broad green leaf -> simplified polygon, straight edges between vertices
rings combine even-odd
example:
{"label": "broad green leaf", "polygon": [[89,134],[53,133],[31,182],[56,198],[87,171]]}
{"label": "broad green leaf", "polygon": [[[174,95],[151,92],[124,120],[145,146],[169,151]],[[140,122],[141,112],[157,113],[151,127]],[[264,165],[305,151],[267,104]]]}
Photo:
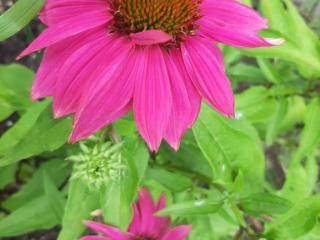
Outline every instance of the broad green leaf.
{"label": "broad green leaf", "polygon": [[147,172],[147,176],[149,179],[153,179],[155,180],[164,186],[168,189],[174,192],[180,192],[192,187],[193,185],[192,181],[191,179],[187,177],[182,175],[182,174],[170,172],[162,168],[148,168]]}
{"label": "broad green leaf", "polygon": [[241,209],[242,209],[247,213],[254,216],[258,216],[266,214],[267,215],[281,214],[285,213],[292,207],[292,203],[286,199],[284,198],[279,197],[279,196],[267,193],[257,193],[259,194],[255,194],[251,195],[244,199],[240,201],[239,205]]}
{"label": "broad green leaf", "polygon": [[240,63],[237,64],[228,68],[227,67],[228,74],[233,82],[238,81],[236,82],[243,81],[253,83],[261,83],[265,79],[261,71],[258,67],[240,62]]}
{"label": "broad green leaf", "polygon": [[209,162],[212,169],[215,181],[233,181],[233,174],[238,172],[240,170],[243,174],[245,179],[244,190],[249,192],[253,192],[261,190],[263,184],[264,174],[264,163],[265,161],[260,140],[255,129],[244,119],[227,119],[214,111],[207,105],[205,103],[197,121],[193,129],[194,134],[201,150]]}
{"label": "broad green leaf", "polygon": [[39,102],[41,103],[34,104],[22,118],[11,128],[4,134],[0,140],[0,166],[4,166],[41,153],[55,150],[62,146],[67,141],[71,128],[71,119],[67,118],[62,120],[53,120],[51,106],[46,102]]}
{"label": "broad green leaf", "polygon": [[48,100],[43,102],[40,102],[33,105],[32,105],[16,124],[2,136],[1,135],[0,142],[0,166],[1,164],[1,155],[5,152],[13,148],[17,145],[18,145],[19,141],[29,135],[28,134],[28,133],[37,122],[41,115],[49,104]]}
{"label": "broad green leaf", "polygon": [[41,230],[50,229],[59,223],[54,213],[50,210],[50,206],[49,201],[46,196],[40,196],[31,201],[26,203],[2,220],[0,220],[0,237],[6,237],[17,236],[37,230]]}
{"label": "broad green leaf", "polygon": [[204,239],[208,239],[217,240],[219,239],[214,230],[215,230],[215,223],[213,223],[209,220],[211,220],[210,216],[204,216],[194,217],[193,215],[192,220],[192,230],[189,236],[190,239],[199,240]]}
{"label": "broad green leaf", "polygon": [[83,224],[83,220],[91,219],[90,213],[98,207],[98,203],[99,199],[97,192],[90,191],[84,182],[80,179],[75,179],[70,181],[69,185],[68,197],[64,213],[62,224],[62,229],[58,237],[58,240],[73,240],[77,239],[81,236],[85,229],[85,225]]}
{"label": "broad green leaf", "polygon": [[264,123],[270,120],[276,111],[277,103],[275,99],[269,96],[268,88],[260,87],[252,87],[244,92],[236,96],[236,107],[237,111],[243,115],[247,119],[252,123]]}
{"label": "broad green leaf", "polygon": [[180,144],[179,151],[175,151],[167,145],[163,144],[159,151],[157,155],[157,160],[165,165],[168,170],[186,172],[204,181],[211,181],[212,173],[209,166],[208,162],[201,153],[201,151],[198,146],[193,134],[192,131],[187,131],[182,139]]}
{"label": "broad green leaf", "polygon": [[15,181],[15,176],[17,168],[17,164],[14,164],[10,165],[0,168],[0,190],[5,187],[6,187],[6,185],[10,183]]}
{"label": "broad green leaf", "polygon": [[277,239],[281,240],[286,239],[295,239],[309,232],[313,229],[317,222],[317,218],[320,214],[320,196],[316,195],[302,200],[302,201],[297,204],[290,210],[285,214],[278,217],[272,225],[269,231],[268,235],[273,239]]}
{"label": "broad green leaf", "polygon": [[0,65],[0,96],[1,102],[4,101],[18,109],[24,106],[29,106],[31,103],[29,94],[33,79],[34,79],[34,75],[33,71],[22,65],[18,64],[12,64],[8,65]]}
{"label": "broad green leaf", "polygon": [[290,130],[298,123],[303,123],[306,110],[306,106],[304,98],[299,96],[295,96],[293,97],[287,98],[288,104],[288,109],[287,114],[279,127],[279,131],[282,133]]}
{"label": "broad green leaf", "polygon": [[275,114],[271,120],[267,129],[266,137],[266,141],[268,145],[269,145],[273,144],[274,140],[279,133],[280,131],[281,124],[284,120],[287,114],[288,108],[288,103],[287,99],[279,99],[277,105],[276,113]]}
{"label": "broad green leaf", "polygon": [[135,126],[134,120],[132,114],[128,114],[127,116],[118,120],[114,123],[113,122],[113,127],[114,127],[117,133],[118,134],[125,137],[128,136],[132,135],[137,133],[137,130]]}
{"label": "broad green leaf", "polygon": [[19,31],[29,23],[36,15],[38,13],[45,2],[45,0],[18,0],[12,7],[3,14],[0,17],[0,41],[2,41],[10,37]]}
{"label": "broad green leaf", "polygon": [[286,198],[293,202],[298,202],[307,197],[311,195],[315,188],[317,182],[318,176],[319,167],[316,158],[312,154],[308,157],[304,167],[301,163],[290,165],[287,174],[285,183],[283,187],[279,193],[281,197]]}
{"label": "broad green leaf", "polygon": [[257,58],[257,61],[260,68],[262,72],[268,81],[269,81],[276,84],[279,83],[283,82],[282,76],[280,74],[277,70],[268,60],[261,58]]}
{"label": "broad green leaf", "polygon": [[34,75],[32,71],[25,67],[21,65],[17,64],[12,64],[10,65],[0,65],[0,121],[4,120],[16,111],[20,111],[25,109],[26,107],[30,105],[29,91]]}
{"label": "broad green leaf", "polygon": [[50,177],[55,184],[56,187],[60,187],[60,185],[64,182],[66,178],[70,173],[70,168],[63,160],[59,159],[53,159],[41,165],[39,169],[35,172],[30,180],[26,184],[21,187],[20,191],[12,195],[3,202],[2,205],[5,209],[12,211],[17,209],[37,197],[43,196],[45,193],[43,186],[41,183],[44,182],[43,175],[45,171]]}
{"label": "broad green leaf", "polygon": [[45,194],[49,202],[49,207],[51,207],[51,211],[55,214],[56,217],[59,222],[62,222],[64,212],[65,200],[62,194],[63,193],[60,193],[55,184],[54,180],[50,177],[46,171],[44,171],[43,174],[44,174],[43,179],[44,177],[44,188]]}
{"label": "broad green leaf", "polygon": [[198,215],[215,213],[220,210],[223,204],[223,202],[212,201],[208,200],[200,200],[196,201],[179,203],[174,204],[158,212],[158,215],[180,215],[178,216],[187,215]]}

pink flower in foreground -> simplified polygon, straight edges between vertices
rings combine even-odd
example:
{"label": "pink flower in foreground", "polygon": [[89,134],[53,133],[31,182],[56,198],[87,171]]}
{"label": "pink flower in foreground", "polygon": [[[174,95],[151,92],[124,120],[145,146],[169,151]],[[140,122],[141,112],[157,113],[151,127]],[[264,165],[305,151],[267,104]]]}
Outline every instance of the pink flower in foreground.
{"label": "pink flower in foreground", "polygon": [[139,193],[139,199],[137,203],[133,205],[134,215],[132,221],[129,226],[127,233],[124,233],[120,230],[116,228],[106,225],[98,223],[91,221],[86,221],[85,223],[88,227],[97,232],[103,236],[86,236],[80,239],[83,240],[182,240],[186,238],[190,231],[192,227],[191,225],[181,225],[175,228],[171,228],[170,218],[164,217],[159,217],[153,216],[156,212],[166,207],[166,199],[163,194],[158,201],[158,203],[154,204],[152,198],[147,190],[143,188]]}
{"label": "pink flower in foreground", "polygon": [[146,1],[118,0],[48,0],[39,18],[49,27],[18,57],[22,57],[40,49],[46,48],[32,91],[32,99],[38,99],[53,95],[54,116],[58,118],[70,114],[76,114],[70,142],[74,142],[85,138],[133,110],[138,130],[151,149],[157,150],[163,138],[174,148],[178,149],[180,140],[186,129],[191,128],[198,114],[203,97],[213,108],[228,117],[234,117],[234,98],[230,84],[224,70],[222,53],[213,42],[220,42],[238,47],[252,48],[280,44],[280,40],[263,38],[258,35],[259,31],[268,27],[266,21],[250,8],[235,0],[150,0]]}

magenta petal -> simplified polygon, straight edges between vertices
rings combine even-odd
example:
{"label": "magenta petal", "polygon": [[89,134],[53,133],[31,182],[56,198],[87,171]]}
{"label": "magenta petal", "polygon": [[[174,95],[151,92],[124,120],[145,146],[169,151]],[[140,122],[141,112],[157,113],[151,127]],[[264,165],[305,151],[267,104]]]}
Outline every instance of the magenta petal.
{"label": "magenta petal", "polygon": [[146,188],[142,188],[139,192],[138,208],[140,210],[141,224],[139,228],[140,233],[151,233],[153,232],[154,214],[154,204],[152,198],[150,194]]}
{"label": "magenta petal", "polygon": [[122,43],[121,38],[113,36],[107,36],[103,33],[100,35],[97,34],[95,39],[90,41],[87,40],[82,46],[75,50],[73,52],[66,60],[57,77],[58,78],[54,95],[54,100],[53,104],[55,117],[60,117],[76,111],[79,105],[80,99],[83,94],[88,92],[87,83],[94,84],[93,79],[97,81],[102,78],[101,73],[109,68],[110,62],[106,60],[112,53],[112,46],[114,45],[118,48]]}
{"label": "magenta petal", "polygon": [[188,72],[194,84],[200,93],[209,103],[214,108],[226,116],[230,117],[234,117],[235,113],[234,104],[234,97],[230,82],[225,73],[222,62],[220,49],[209,41],[199,37],[192,37],[182,44],[182,55]]}
{"label": "magenta petal", "polygon": [[[157,236],[163,236],[169,231],[171,223],[171,221],[169,217],[161,217],[157,216],[155,220],[155,225],[158,231],[157,234]],[[155,209],[155,213],[166,207],[166,198],[165,194],[161,194],[161,195],[156,205]]]}
{"label": "magenta petal", "polygon": [[136,234],[140,233],[141,219],[142,221],[140,210],[138,205],[137,204],[133,204],[132,207],[133,212],[133,216],[129,226],[128,229],[129,232],[132,233]]}
{"label": "magenta petal", "polygon": [[140,133],[148,144],[151,150],[156,151],[159,147],[168,123],[170,115],[172,103],[172,98],[169,79],[163,55],[162,50],[159,46],[155,45],[143,48],[137,48],[136,53],[139,57],[139,74],[136,75],[135,80],[134,100],[133,104],[135,119]]}
{"label": "magenta petal", "polygon": [[177,50],[171,50],[171,54],[166,54],[165,57],[171,85],[173,103],[172,107],[171,114],[165,134],[165,138],[170,145],[176,150],[178,150],[182,136],[186,130],[186,129],[191,128],[194,122],[198,115],[201,103],[201,99],[192,82],[185,68],[181,54],[181,52]]}
{"label": "magenta petal", "polygon": [[97,12],[88,14],[84,14],[80,16],[76,16],[68,19],[55,25],[51,26],[43,32],[18,56],[18,59],[30,54],[31,53],[41,49],[49,46],[67,38],[78,34],[85,31],[99,26],[107,23],[111,18],[111,16],[108,16],[104,11],[98,10]]}
{"label": "magenta petal", "polygon": [[109,62],[110,64],[101,69],[96,64],[96,69],[92,68],[92,76],[88,80],[88,86],[85,85],[85,93],[84,93],[77,110],[76,115],[73,133],[71,139],[72,142],[76,140],[82,139],[90,135],[114,121],[125,114],[131,109],[131,102],[134,86],[133,76],[135,76],[134,66],[135,62],[129,52],[131,47],[130,45],[123,45],[114,50],[115,55],[114,56],[110,50],[105,52],[106,53],[110,52],[109,56],[111,61]]}
{"label": "magenta petal", "polygon": [[150,194],[146,188],[142,188],[139,193],[139,198],[137,203],[133,205],[134,215],[129,227],[129,232],[136,235],[147,236],[152,236],[158,238],[160,238],[166,234],[170,228],[170,218],[166,217],[161,217],[155,216],[156,212],[161,209],[165,207],[166,201],[165,195],[163,193],[155,206]]}
{"label": "magenta petal", "polygon": [[104,224],[98,223],[91,221],[84,221],[85,225],[89,227],[91,229],[99,233],[101,233],[105,235],[107,237],[109,237],[114,240],[129,240],[129,236],[118,229]]}
{"label": "magenta petal", "polygon": [[268,28],[267,21],[260,16],[255,10],[235,0],[204,0],[201,6],[201,13],[203,17],[198,20],[199,29],[198,34],[210,37],[214,40],[220,42],[238,47],[243,47],[247,48],[256,47],[262,47],[271,46],[273,43],[258,35],[262,29]]}
{"label": "magenta petal", "polygon": [[[70,63],[65,59],[68,59],[75,51],[93,40],[97,39],[101,36],[105,37],[103,29],[99,28],[95,28],[97,29],[90,30],[76,36],[71,37],[65,40],[55,44],[47,48],[37,73],[32,89],[32,99],[34,100],[49,96],[51,96],[55,93],[56,85],[60,70]],[[57,84],[65,84],[66,75],[64,77],[62,83]]]}
{"label": "magenta petal", "polygon": [[41,10],[40,17],[41,21],[48,25],[52,25],[73,17],[77,15],[81,15],[87,13],[92,12],[92,15],[98,9],[103,9],[107,7],[106,5],[108,2],[104,0],[89,0],[91,1],[85,0],[47,0],[45,7]]}
{"label": "magenta petal", "polygon": [[181,225],[169,231],[161,240],[184,240],[188,235],[192,228],[192,225]]}
{"label": "magenta petal", "polygon": [[160,210],[165,208],[166,206],[166,195],[163,193],[162,193],[156,205],[155,210],[156,211],[160,211]]}
{"label": "magenta petal", "polygon": [[149,30],[141,32],[130,34],[130,36],[133,42],[134,43],[138,45],[150,45],[164,43],[169,41],[172,40],[172,36],[160,30]]}

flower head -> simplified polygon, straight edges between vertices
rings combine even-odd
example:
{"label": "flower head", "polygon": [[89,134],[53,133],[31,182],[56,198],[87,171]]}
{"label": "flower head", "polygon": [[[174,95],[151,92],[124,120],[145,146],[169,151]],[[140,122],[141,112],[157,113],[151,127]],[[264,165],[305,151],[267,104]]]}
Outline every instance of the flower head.
{"label": "flower head", "polygon": [[85,138],[133,110],[137,127],[140,133],[152,150],[157,150],[163,138],[175,149],[179,148],[180,140],[187,128],[191,128],[199,112],[201,99],[205,99],[213,108],[228,117],[234,117],[234,98],[230,83],[225,73],[221,51],[214,43],[219,42],[238,47],[263,47],[280,44],[279,40],[262,38],[258,34],[260,30],[267,28],[267,22],[253,10],[236,0],[107,0],[48,0],[39,17],[48,27],[19,57],[24,56],[42,48],[46,49],[32,89],[32,98],[37,99],[53,95],[53,105],[55,118],[71,114],[75,115],[73,131],[69,142],[74,142]]}
{"label": "flower head", "polygon": [[80,239],[83,240],[151,240],[182,240],[186,238],[190,231],[192,227],[191,225],[181,225],[175,228],[171,228],[170,218],[166,217],[161,217],[155,216],[156,212],[166,207],[166,199],[163,194],[155,205],[150,194],[145,188],[142,188],[139,193],[139,198],[137,203],[133,205],[133,209],[134,213],[133,218],[126,233],[114,227],[91,221],[86,221],[85,223],[88,227],[97,232],[103,236],[86,236]]}

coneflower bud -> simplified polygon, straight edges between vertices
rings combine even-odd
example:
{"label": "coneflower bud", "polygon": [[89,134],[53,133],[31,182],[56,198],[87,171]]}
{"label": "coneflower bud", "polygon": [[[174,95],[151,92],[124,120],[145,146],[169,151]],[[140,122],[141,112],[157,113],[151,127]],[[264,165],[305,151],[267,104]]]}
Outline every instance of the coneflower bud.
{"label": "coneflower bud", "polygon": [[119,181],[125,174],[126,166],[123,162],[121,152],[121,148],[122,144],[114,144],[110,142],[104,143],[95,143],[94,147],[87,143],[80,143],[80,153],[77,155],[73,155],[67,159],[74,162],[74,173],[72,178],[80,178],[88,183],[89,187],[98,188],[110,181],[112,182]]}

